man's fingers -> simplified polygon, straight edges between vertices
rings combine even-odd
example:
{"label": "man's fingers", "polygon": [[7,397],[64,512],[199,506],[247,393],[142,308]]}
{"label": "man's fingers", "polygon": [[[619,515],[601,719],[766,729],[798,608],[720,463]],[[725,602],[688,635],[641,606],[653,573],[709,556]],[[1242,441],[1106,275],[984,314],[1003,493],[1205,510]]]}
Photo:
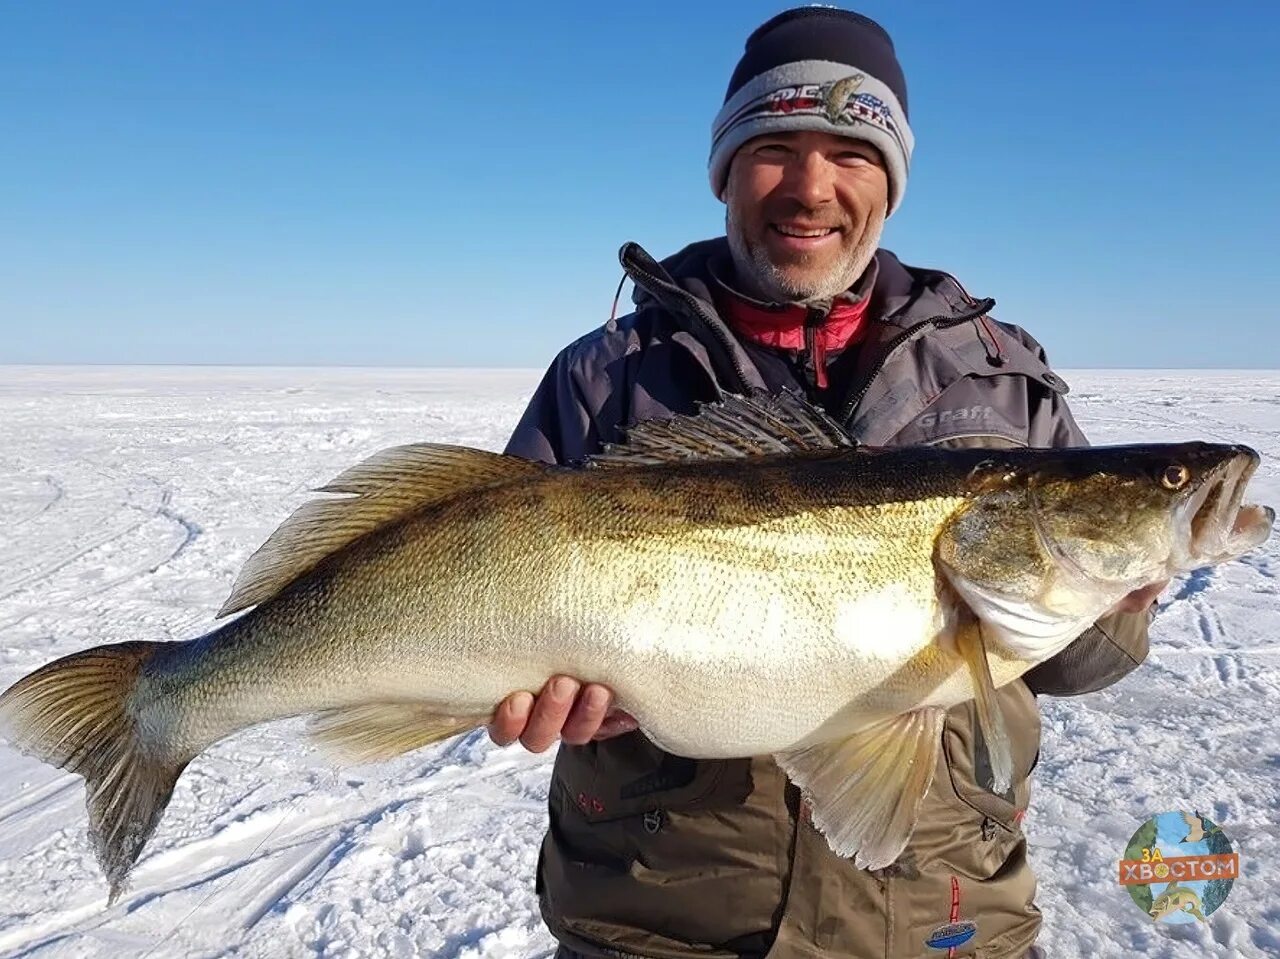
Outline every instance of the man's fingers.
{"label": "man's fingers", "polygon": [[516,741],[524,731],[534,704],[534,696],[526,691],[518,691],[510,695],[499,704],[488,727],[489,736],[494,743],[500,746],[506,746]]}
{"label": "man's fingers", "polygon": [[638,721],[629,714],[620,710],[615,710],[608,714],[593,738],[597,740],[603,740],[635,731],[638,727]]}
{"label": "man's fingers", "polygon": [[608,687],[595,683],[585,685],[570,677],[552,677],[537,696],[525,691],[512,693],[499,704],[488,727],[491,740],[499,746],[509,745],[518,739],[530,752],[544,752],[559,739],[570,745],[582,745],[594,740],[606,739],[634,731],[639,724],[629,714],[612,708],[613,694]]}
{"label": "man's fingers", "polygon": [[582,690],[571,711],[561,733],[561,740],[568,745],[582,745],[590,741],[597,734],[612,702],[612,693],[607,687],[597,684],[587,684]]}
{"label": "man's fingers", "polygon": [[1111,611],[1131,613],[1146,611],[1151,605],[1169,585],[1170,579],[1146,586],[1132,592],[1123,598],[1113,607]]}
{"label": "man's fingers", "polygon": [[539,753],[548,749],[557,739],[570,713],[581,684],[571,677],[557,676],[550,679],[537,698],[520,741],[531,752]]}

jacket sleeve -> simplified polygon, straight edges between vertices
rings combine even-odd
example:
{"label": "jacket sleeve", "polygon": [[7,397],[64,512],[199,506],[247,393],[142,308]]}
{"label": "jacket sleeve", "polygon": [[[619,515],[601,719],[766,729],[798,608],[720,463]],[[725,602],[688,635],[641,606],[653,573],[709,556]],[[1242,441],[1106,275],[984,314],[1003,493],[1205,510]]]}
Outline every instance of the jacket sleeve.
{"label": "jacket sleeve", "polygon": [[571,346],[560,353],[548,368],[507,443],[504,453],[547,463],[565,465],[597,451],[601,445],[599,431],[586,398],[582,381],[575,371],[575,349]]}
{"label": "jacket sleeve", "polygon": [[[1080,695],[1096,691],[1117,682],[1144,661],[1148,652],[1148,628],[1155,608],[1154,602],[1149,610],[1137,613],[1113,613],[1100,619],[1059,654],[1027,672],[1023,678],[1033,693],[1060,696]],[[1089,442],[1076,422],[1061,395],[1040,389],[1041,401],[1031,410],[1030,445],[1044,447],[1088,446]],[[1044,351],[1032,340],[1028,345],[1045,361]]]}

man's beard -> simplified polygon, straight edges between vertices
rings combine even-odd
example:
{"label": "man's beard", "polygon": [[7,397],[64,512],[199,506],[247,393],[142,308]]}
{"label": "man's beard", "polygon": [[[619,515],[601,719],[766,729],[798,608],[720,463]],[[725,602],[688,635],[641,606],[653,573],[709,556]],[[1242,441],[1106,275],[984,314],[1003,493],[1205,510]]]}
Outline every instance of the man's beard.
{"label": "man's beard", "polygon": [[743,292],[774,302],[825,302],[853,287],[869,266],[878,248],[887,213],[886,207],[882,206],[873,212],[864,227],[863,234],[852,249],[845,251],[822,273],[799,279],[790,276],[770,259],[763,245],[751,243],[732,214],[732,196],[726,196],[726,233],[739,283],[744,287]]}

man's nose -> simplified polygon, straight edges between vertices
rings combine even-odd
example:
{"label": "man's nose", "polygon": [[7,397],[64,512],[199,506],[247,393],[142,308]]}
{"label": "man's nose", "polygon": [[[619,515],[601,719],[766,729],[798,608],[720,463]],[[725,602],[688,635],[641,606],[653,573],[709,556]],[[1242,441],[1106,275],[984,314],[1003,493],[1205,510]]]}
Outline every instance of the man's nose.
{"label": "man's nose", "polygon": [[809,209],[818,207],[834,199],[834,171],[830,162],[817,151],[807,151],[797,154],[788,165],[782,185],[787,195]]}

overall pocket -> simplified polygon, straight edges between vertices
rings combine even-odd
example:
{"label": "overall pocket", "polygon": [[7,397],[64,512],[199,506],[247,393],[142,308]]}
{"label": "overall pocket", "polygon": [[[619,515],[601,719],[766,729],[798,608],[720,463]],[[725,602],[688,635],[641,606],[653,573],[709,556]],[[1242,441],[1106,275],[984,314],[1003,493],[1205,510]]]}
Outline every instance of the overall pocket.
{"label": "overall pocket", "polygon": [[954,708],[948,713],[943,734],[943,750],[951,791],[956,799],[983,817],[993,820],[1009,830],[1016,831],[1030,798],[1029,777],[1038,759],[1041,729],[1040,715],[1034,697],[1021,681],[1016,681],[997,690],[996,702],[1003,713],[1010,740],[1012,756],[1012,782],[1009,790],[1001,794],[994,793],[990,753],[978,721],[975,702],[970,701]]}
{"label": "overall pocket", "polygon": [[573,937],[584,943],[613,942],[654,956],[699,954],[716,955],[763,953],[781,897],[792,826],[784,801],[785,778],[774,764],[748,759],[693,761],[663,752],[638,733],[584,747],[562,748],[551,787],[551,827],[540,868],[543,916],[559,938]]}
{"label": "overall pocket", "polygon": [[607,741],[595,742],[579,747],[562,747],[556,762],[552,788],[561,792],[561,800],[591,824],[644,815],[654,810],[667,811],[729,806],[744,801],[750,791],[749,760],[694,760],[666,753],[638,732]]}

